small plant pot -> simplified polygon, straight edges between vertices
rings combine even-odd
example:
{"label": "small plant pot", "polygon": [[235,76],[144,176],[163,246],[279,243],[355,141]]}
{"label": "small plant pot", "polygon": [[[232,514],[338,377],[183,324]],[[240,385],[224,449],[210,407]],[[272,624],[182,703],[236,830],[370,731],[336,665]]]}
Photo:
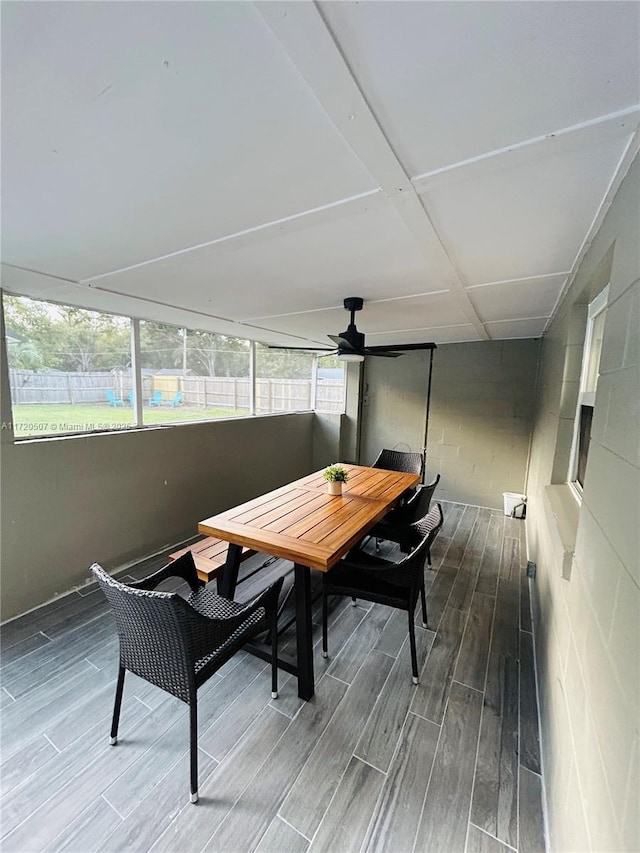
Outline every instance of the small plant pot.
{"label": "small plant pot", "polygon": [[328,481],[327,486],[328,494],[336,496],[341,496],[343,483],[340,481]]}

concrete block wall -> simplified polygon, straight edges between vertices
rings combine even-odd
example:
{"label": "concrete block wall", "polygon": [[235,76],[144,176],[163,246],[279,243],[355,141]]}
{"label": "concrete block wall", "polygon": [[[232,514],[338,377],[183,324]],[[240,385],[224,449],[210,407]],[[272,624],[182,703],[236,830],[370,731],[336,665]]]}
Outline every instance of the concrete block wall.
{"label": "concrete block wall", "polygon": [[[537,366],[540,342],[535,340],[510,340],[440,345],[434,353],[431,400],[427,445],[427,481],[440,474],[441,478],[437,493],[439,499],[495,508],[503,508],[503,492],[524,493],[535,403]],[[362,410],[361,463],[370,465],[382,447],[421,452],[424,443],[429,364],[429,352],[416,351],[395,359],[370,359],[365,363],[364,392],[367,401]]]}
{"label": "concrete block wall", "polygon": [[441,473],[440,498],[476,505],[499,508],[503,506],[502,492],[525,493],[528,457],[535,404],[539,340],[515,340],[441,345],[435,353],[428,441],[428,469],[430,474]]}
{"label": "concrete block wall", "polygon": [[[640,787],[640,334],[640,165],[636,159],[618,192],[544,340],[541,357],[540,386],[530,461],[528,529],[529,557],[538,563],[533,597],[549,850],[634,851],[640,849],[638,794]],[[609,296],[591,442],[583,496],[575,514],[570,575],[563,578],[562,567],[568,545],[550,501],[550,484],[556,500],[575,503],[566,481],[588,302],[609,282]]]}

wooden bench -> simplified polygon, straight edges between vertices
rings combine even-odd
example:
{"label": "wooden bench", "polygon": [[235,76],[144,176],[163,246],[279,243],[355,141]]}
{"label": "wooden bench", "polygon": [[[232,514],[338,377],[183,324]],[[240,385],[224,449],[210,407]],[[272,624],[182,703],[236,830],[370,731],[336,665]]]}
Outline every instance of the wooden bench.
{"label": "wooden bench", "polygon": [[[214,537],[206,537],[169,555],[169,562],[176,560],[186,552],[191,550],[199,577],[207,583],[219,575],[226,561],[228,542]],[[290,583],[285,585],[286,591],[281,600],[278,610],[278,619],[283,613],[290,601],[294,586]],[[278,636],[287,630],[295,621],[295,610],[289,607],[291,611],[284,625],[280,624],[278,628]],[[254,549],[242,548],[241,562],[257,553]],[[321,585],[316,583],[317,588],[311,600],[315,603],[321,596]],[[238,579],[238,586],[265,567],[260,567],[248,575],[248,577]],[[286,570],[286,575],[293,575],[293,566]],[[256,594],[261,590],[252,591]],[[270,558],[271,562],[276,558]]]}
{"label": "wooden bench", "polygon": [[[174,561],[188,551],[192,552],[197,572],[200,579],[208,583],[219,575],[225,563],[229,542],[213,537],[204,538],[169,555],[168,561]],[[254,550],[244,548],[240,560],[244,560],[255,554]]]}

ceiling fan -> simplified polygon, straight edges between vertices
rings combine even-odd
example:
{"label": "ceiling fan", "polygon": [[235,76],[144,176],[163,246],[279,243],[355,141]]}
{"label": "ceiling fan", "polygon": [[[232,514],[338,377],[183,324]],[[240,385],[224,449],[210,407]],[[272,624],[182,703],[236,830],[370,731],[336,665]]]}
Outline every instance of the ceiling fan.
{"label": "ceiling fan", "polygon": [[[423,343],[365,347],[365,335],[357,330],[355,323],[355,313],[363,308],[363,299],[359,297],[349,297],[344,299],[344,309],[350,313],[350,321],[346,330],[338,335],[327,335],[335,344],[335,348],[305,348],[287,347],[285,348],[320,353],[324,355],[337,355],[341,360],[354,362],[363,361],[366,356],[374,356],[392,358],[398,357],[405,351],[435,349],[436,345],[432,343]],[[272,347],[272,349],[283,349],[283,347]]]}

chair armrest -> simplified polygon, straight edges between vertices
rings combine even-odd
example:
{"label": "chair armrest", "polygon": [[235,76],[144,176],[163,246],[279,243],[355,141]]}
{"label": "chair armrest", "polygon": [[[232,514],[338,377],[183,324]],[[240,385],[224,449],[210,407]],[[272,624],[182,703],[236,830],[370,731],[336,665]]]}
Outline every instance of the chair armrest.
{"label": "chair armrest", "polygon": [[193,557],[190,551],[184,554],[179,558],[153,574],[139,581],[127,584],[134,588],[145,590],[153,590],[162,582],[167,579],[173,577],[178,577],[183,579],[190,587],[193,592],[205,585],[205,582],[198,577]]}
{"label": "chair armrest", "polygon": [[[338,565],[341,569],[377,573],[391,572],[397,567],[398,563],[383,558],[377,557],[365,552],[359,552],[355,549],[342,559]],[[323,575],[323,579],[326,578],[329,583],[331,582],[331,571]]]}
{"label": "chair armrest", "polygon": [[[382,579],[387,579],[392,583],[410,578],[417,577],[422,553],[419,549],[408,554],[397,561],[391,561],[363,552],[351,551],[338,565],[341,570],[361,572]],[[331,571],[322,577],[331,586]]]}
{"label": "chair armrest", "polygon": [[[182,609],[189,623],[194,657],[198,659],[208,654],[213,649],[221,647],[234,637],[238,638],[237,630],[245,623],[249,622],[254,613],[264,609],[264,617],[259,616],[245,633],[245,637],[254,636],[266,628],[272,629],[276,625],[278,597],[284,580],[280,577],[277,581],[242,608],[228,615],[209,615],[193,604],[178,597],[175,602],[176,606]],[[214,594],[211,598],[228,602],[228,600]]]}
{"label": "chair armrest", "polygon": [[421,495],[422,491],[425,487],[421,485],[418,485],[413,493],[405,500],[401,506],[402,509],[407,508],[413,505],[418,500]]}

